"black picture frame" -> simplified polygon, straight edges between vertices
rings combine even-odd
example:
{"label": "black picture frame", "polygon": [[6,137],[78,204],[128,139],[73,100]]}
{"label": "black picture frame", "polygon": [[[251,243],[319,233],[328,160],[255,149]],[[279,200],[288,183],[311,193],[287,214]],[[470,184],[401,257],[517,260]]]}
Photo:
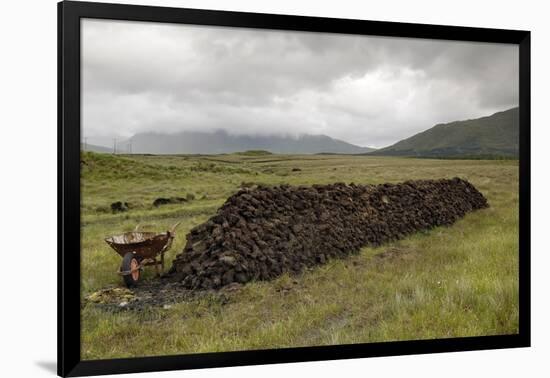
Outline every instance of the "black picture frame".
{"label": "black picture frame", "polygon": [[[58,375],[63,376],[75,376],[160,371],[184,369],[356,358],[521,347],[530,347],[531,324],[530,319],[530,80],[530,32],[526,31],[356,20],[177,8],[63,1],[58,4]],[[510,335],[473,337],[295,348],[214,353],[85,361],[80,360],[80,142],[80,18],[109,19],[286,30],[437,39],[515,44],[519,46],[520,176],[519,230],[520,246],[519,271],[519,334]]]}

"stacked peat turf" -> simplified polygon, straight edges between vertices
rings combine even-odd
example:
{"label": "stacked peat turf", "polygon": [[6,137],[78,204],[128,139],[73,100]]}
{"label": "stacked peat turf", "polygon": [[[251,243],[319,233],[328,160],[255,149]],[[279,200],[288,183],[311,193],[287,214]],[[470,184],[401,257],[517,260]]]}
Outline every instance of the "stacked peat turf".
{"label": "stacked peat turf", "polygon": [[342,184],[303,186],[296,187],[287,185],[273,187],[261,186],[254,189],[243,189],[228,199],[212,218],[191,230],[187,237],[187,243],[182,253],[176,256],[172,269],[176,279],[181,280],[184,286],[193,289],[207,289],[218,288],[234,282],[244,283],[253,280],[269,280],[285,272],[296,273],[307,267],[324,263],[328,258],[342,257],[359,251],[361,247],[379,245],[417,231],[454,223],[468,212],[488,206],[486,199],[475,187],[465,180],[456,178],[439,180],[410,181],[400,184],[366,185]]}

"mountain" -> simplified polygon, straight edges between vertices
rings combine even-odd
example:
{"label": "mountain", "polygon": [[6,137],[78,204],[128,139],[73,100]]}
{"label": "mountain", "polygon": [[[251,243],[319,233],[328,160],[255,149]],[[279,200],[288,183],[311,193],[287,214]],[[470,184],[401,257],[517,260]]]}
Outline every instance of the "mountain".
{"label": "mountain", "polygon": [[232,135],[222,130],[211,132],[187,131],[174,134],[168,134],[148,132],[136,134],[125,143],[131,142],[132,153],[171,154],[210,154],[231,153],[252,150],[264,150],[272,153],[289,154],[338,153],[347,154],[358,154],[365,153],[375,150],[371,148],[358,146],[323,135],[302,135],[298,137],[271,135],[266,136],[254,135]]}
{"label": "mountain", "polygon": [[518,157],[519,147],[519,107],[511,109],[493,114],[493,115],[471,120],[457,121],[445,124],[440,124],[406,139],[402,140],[391,146],[374,151],[370,155],[441,157],[482,156],[501,156]]}
{"label": "mountain", "polygon": [[85,144],[81,143],[81,150],[84,151],[90,151],[102,153],[112,153],[113,151],[113,149],[107,147],[95,145],[87,143]]}

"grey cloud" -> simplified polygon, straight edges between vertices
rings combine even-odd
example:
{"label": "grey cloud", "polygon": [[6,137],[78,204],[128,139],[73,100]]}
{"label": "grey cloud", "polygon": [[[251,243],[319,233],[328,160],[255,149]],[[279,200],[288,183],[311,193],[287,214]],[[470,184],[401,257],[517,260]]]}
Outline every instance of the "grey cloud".
{"label": "grey cloud", "polygon": [[128,136],[138,132],[155,130],[169,132],[194,129],[207,130],[224,129],[232,133],[320,133],[361,145],[384,146],[441,122],[480,116],[518,105],[518,51],[515,46],[506,45],[310,33],[97,20],[84,20],[82,30],[83,127],[85,136],[116,134]]}

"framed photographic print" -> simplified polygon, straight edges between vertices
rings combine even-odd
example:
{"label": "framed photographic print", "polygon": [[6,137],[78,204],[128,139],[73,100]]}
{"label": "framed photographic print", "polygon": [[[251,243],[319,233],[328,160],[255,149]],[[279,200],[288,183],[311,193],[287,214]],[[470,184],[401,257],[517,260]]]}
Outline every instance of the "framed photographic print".
{"label": "framed photographic print", "polygon": [[59,36],[59,237],[59,376],[72,376],[138,372],[530,346],[530,191],[530,33],[522,31],[142,6],[64,1],[58,4]]}

